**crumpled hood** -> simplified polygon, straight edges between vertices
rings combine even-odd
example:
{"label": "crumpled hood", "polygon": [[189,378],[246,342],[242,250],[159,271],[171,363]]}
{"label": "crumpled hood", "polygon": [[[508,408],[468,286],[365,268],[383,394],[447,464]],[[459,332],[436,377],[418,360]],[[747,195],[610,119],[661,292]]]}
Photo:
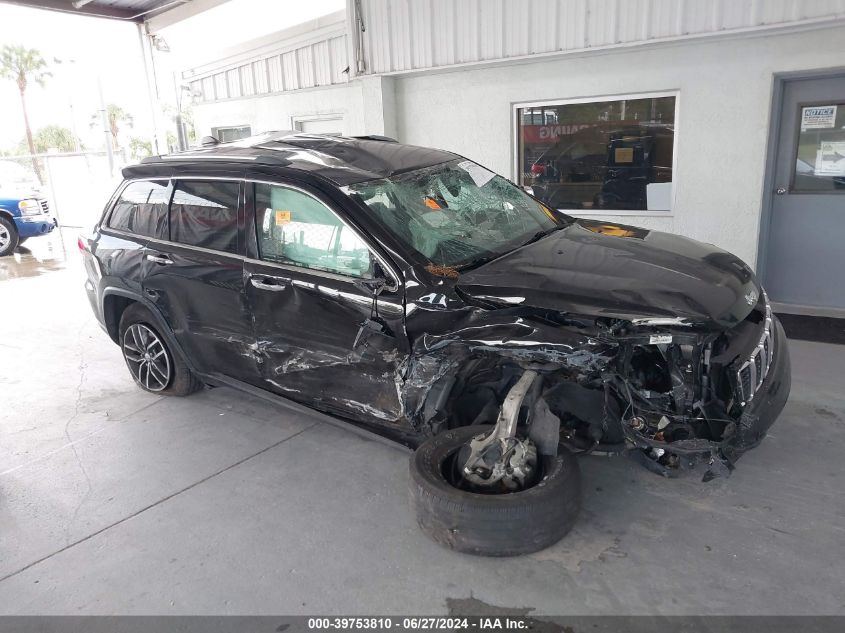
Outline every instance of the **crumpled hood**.
{"label": "crumpled hood", "polygon": [[503,305],[543,308],[575,314],[627,319],[678,317],[708,328],[730,327],[744,319],[757,302],[760,290],[751,269],[737,257],[716,247],[671,234],[581,219],[571,225],[477,268],[461,273],[457,288],[471,297]]}

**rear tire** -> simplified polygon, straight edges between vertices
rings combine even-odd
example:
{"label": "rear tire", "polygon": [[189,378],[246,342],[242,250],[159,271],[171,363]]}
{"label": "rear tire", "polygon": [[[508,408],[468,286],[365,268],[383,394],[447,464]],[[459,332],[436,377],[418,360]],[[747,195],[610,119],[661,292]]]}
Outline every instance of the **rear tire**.
{"label": "rear tire", "polygon": [[559,445],[557,456],[544,458],[543,477],[537,484],[523,491],[506,494],[479,494],[458,489],[449,482],[444,473],[444,463],[476,435],[489,431],[491,426],[468,426],[444,432],[428,440],[419,447],[410,461],[410,487],[411,501],[419,527],[434,541],[451,549],[472,554],[492,556],[514,556],[538,551],[554,544],[569,532],[575,522],[581,506],[580,470],[576,458],[565,446]]}
{"label": "rear tire", "polygon": [[17,247],[20,240],[18,232],[14,222],[4,217],[0,217],[0,257],[12,254]]}
{"label": "rear tire", "polygon": [[137,302],[124,309],[119,326],[119,342],[126,364],[137,385],[144,390],[159,395],[186,396],[203,388],[203,384],[192,373],[180,355],[173,351],[148,309]]}

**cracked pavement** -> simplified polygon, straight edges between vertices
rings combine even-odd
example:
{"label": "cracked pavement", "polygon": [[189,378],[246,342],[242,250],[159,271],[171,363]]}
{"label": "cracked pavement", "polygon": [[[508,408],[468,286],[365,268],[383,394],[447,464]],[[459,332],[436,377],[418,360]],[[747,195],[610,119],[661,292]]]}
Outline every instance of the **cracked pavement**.
{"label": "cracked pavement", "polygon": [[74,232],[66,231],[64,245],[58,235],[26,243],[31,250],[0,261],[0,501],[0,614],[108,614],[449,613],[449,605],[471,600],[509,609],[532,609],[531,614],[845,614],[845,505],[842,491],[845,487],[845,355],[842,347],[791,341],[794,375],[793,396],[764,444],[744,456],[732,478],[701,485],[697,476],[665,481],[624,458],[583,458],[585,508],[572,533],[553,548],[517,559],[485,559],[451,553],[427,540],[415,526],[407,503],[407,451],[325,423],[320,416],[297,413],[227,389],[207,390],[190,398],[173,399],[140,392],[134,385],[116,347],[98,327],[86,300]]}

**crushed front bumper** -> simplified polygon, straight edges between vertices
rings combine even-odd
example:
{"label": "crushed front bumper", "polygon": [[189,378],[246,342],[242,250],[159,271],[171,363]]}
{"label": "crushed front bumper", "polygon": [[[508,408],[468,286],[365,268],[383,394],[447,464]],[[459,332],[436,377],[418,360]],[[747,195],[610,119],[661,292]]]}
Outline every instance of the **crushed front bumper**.
{"label": "crushed front bumper", "polygon": [[[709,461],[709,467],[704,476],[704,482],[716,477],[729,475],[737,459],[760,443],[785,406],[791,388],[791,370],[787,338],[779,320],[772,315],[771,326],[773,330],[773,356],[765,377],[756,390],[753,397],[744,407],[740,416],[726,428],[724,438],[718,441],[695,438],[668,443],[650,438],[634,431],[627,425],[623,427],[629,443],[639,449],[630,453],[647,468],[666,477],[677,477],[679,470],[689,469],[702,460]],[[669,467],[661,458],[664,454],[677,456],[676,467]]]}
{"label": "crushed front bumper", "polygon": [[737,432],[730,443],[735,450],[737,457],[746,451],[758,445],[783,409],[787,401],[791,386],[791,369],[787,338],[779,320],[774,315],[772,319],[774,330],[774,352],[771,366],[762,384],[756,392],[754,398],[745,407],[737,425]]}

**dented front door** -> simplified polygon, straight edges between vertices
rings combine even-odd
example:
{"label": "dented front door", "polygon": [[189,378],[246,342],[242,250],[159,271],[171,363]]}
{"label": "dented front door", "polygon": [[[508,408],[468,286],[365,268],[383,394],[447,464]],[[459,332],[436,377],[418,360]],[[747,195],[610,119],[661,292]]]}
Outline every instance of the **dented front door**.
{"label": "dented front door", "polygon": [[[257,242],[257,258],[245,261],[245,284],[247,300],[253,314],[257,358],[266,389],[327,411],[364,422],[383,421],[388,424],[402,418],[397,383],[401,355],[397,347],[403,324],[403,308],[398,290],[383,292],[374,308],[372,294],[359,283],[372,274],[371,253],[361,239],[316,195],[293,186],[254,183],[254,213]],[[384,324],[381,328],[366,327],[375,323]]]}

